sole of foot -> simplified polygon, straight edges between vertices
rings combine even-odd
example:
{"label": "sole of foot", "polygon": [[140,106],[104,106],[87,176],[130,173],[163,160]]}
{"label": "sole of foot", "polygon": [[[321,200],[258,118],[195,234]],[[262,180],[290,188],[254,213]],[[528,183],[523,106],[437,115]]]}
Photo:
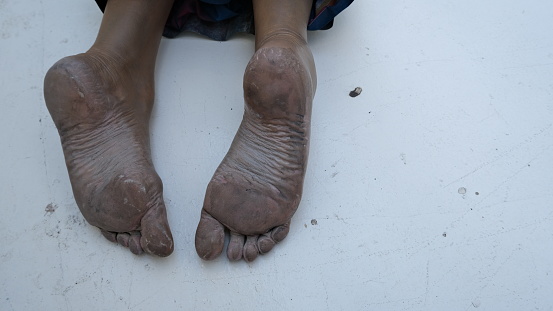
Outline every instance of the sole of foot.
{"label": "sole of foot", "polygon": [[149,81],[150,76],[135,72],[123,62],[105,54],[88,52],[62,59],[52,66],[46,75],[44,85],[45,102],[59,133],[72,188],[77,205],[85,218],[90,224],[99,228],[107,239],[129,248],[132,253],[139,254],[143,252],[164,257],[170,255],[174,248],[172,235],[169,226],[162,193],[162,183],[152,164],[149,143],[149,117],[153,103],[153,81]]}
{"label": "sole of foot", "polygon": [[245,110],[242,122],[230,148],[208,185],[195,240],[196,251],[202,259],[211,260],[219,256],[223,250],[226,230],[230,235],[230,241],[227,247],[227,257],[233,261],[243,259],[248,262],[255,260],[259,254],[265,254],[287,236],[291,219],[297,209],[301,199],[308,154],[311,108],[314,91],[312,74],[298,52],[291,48],[269,47],[259,49],[248,64],[244,77]]}

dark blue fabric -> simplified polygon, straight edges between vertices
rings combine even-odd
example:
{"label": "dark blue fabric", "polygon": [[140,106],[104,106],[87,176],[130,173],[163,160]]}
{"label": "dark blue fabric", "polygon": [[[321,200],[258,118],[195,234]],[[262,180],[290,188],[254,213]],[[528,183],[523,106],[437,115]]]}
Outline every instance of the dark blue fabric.
{"label": "dark blue fabric", "polygon": [[[251,0],[175,0],[164,30],[163,35],[169,38],[175,37],[184,31],[189,31],[201,34],[209,37],[215,40],[222,41],[228,40],[234,34],[240,32],[250,33],[254,34],[255,30],[253,16],[253,8]],[[312,31],[315,30],[325,30],[332,27],[334,18],[351,4],[355,0],[313,0],[311,13],[307,29]],[[104,11],[107,0],[96,0],[97,3],[101,10]],[[278,0],[265,0],[268,1],[280,1]]]}
{"label": "dark blue fabric", "polygon": [[312,8],[312,12],[311,15],[310,22],[307,29],[312,31],[317,30],[325,30],[331,28],[333,24],[333,20],[336,16],[350,5],[354,0],[339,0],[335,5],[324,7],[320,13],[316,15],[316,10],[315,4]]}

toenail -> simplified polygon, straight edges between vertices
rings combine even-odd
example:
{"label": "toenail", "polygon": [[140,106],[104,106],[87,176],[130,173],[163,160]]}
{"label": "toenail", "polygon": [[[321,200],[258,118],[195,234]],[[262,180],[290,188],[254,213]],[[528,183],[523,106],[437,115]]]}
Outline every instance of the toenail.
{"label": "toenail", "polygon": [[232,250],[230,247],[227,253],[227,257],[232,261],[237,261],[241,259],[242,258],[242,254],[241,250],[237,248],[233,248]]}
{"label": "toenail", "polygon": [[255,260],[257,258],[258,254],[258,253],[254,248],[254,251],[250,250],[249,251],[245,251],[244,256],[243,256],[245,261],[247,262],[251,262]]}
{"label": "toenail", "polygon": [[103,230],[101,230],[102,235],[107,239],[112,242],[117,243],[116,233],[115,235],[115,233]]}
{"label": "toenail", "polygon": [[262,254],[264,254],[268,252],[273,248],[276,243],[271,239],[268,237],[263,237],[258,240],[258,244],[259,252]]}
{"label": "toenail", "polygon": [[128,247],[129,245],[129,235],[124,233],[119,233],[121,234],[117,234],[117,242],[121,245],[125,247]]}

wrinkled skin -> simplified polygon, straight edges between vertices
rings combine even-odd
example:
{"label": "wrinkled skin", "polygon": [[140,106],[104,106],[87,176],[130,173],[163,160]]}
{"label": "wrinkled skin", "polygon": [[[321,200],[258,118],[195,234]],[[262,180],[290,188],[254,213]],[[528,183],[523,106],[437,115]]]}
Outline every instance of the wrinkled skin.
{"label": "wrinkled skin", "polygon": [[125,246],[134,254],[147,253],[163,257],[171,254],[175,248],[167,219],[167,213],[163,200],[162,183],[154,168],[150,154],[149,133],[149,121],[154,99],[154,70],[162,31],[173,2],[172,0],[109,0],[107,4],[98,35],[95,42],[87,52],[61,59],[47,72],[44,83],[44,92],[46,105],[58,130],[76,203],[86,220],[92,225],[98,227],[107,239]]}
{"label": "wrinkled skin", "polygon": [[[107,239],[129,248],[132,253],[139,254],[143,252],[159,256],[169,256],[174,248],[163,198],[163,186],[151,159],[149,139],[149,121],[154,99],[154,69],[163,27],[174,0],[109,0],[107,4],[98,37],[92,47],[85,53],[64,58],[51,67],[45,78],[44,91],[46,104],[59,133],[75,200],[85,219],[92,225],[98,227]],[[253,0],[256,32],[255,52],[244,74],[245,110],[243,120],[228,153],[216,171],[207,189],[195,240],[197,255],[206,260],[215,259],[223,250],[226,230],[231,234],[226,256],[230,259],[251,261],[270,250],[288,234],[290,222],[300,202],[307,162],[312,102],[316,86],[316,76],[313,58],[306,41],[306,28],[312,0],[287,0],[275,1]],[[194,77],[182,77],[185,84]]]}
{"label": "wrinkled skin", "polygon": [[160,256],[168,256],[174,248],[162,195],[162,183],[155,171],[151,159],[149,147],[148,121],[153,99],[153,90],[134,81],[126,71],[121,69],[117,62],[103,56],[90,53],[65,58],[56,63],[48,72],[45,79],[45,98],[47,106],[59,133],[76,202],[86,220],[91,224],[101,229],[106,238],[129,248],[135,254],[146,252]]}
{"label": "wrinkled skin", "polygon": [[312,102],[316,87],[316,74],[314,60],[307,43],[307,22],[312,4],[312,0],[288,0],[276,1],[254,0],[256,39],[256,51],[249,63],[244,74],[244,88],[245,110],[241,125],[228,152],[208,185],[196,234],[195,244],[198,255],[205,260],[211,260],[223,253],[225,232],[230,232],[230,241],[227,247],[227,257],[232,261],[243,259],[248,262],[255,260],[259,255],[267,253],[288,235],[291,218],[300,204],[308,155]]}
{"label": "wrinkled skin", "polygon": [[259,49],[247,66],[244,78],[245,111],[242,122],[228,153],[216,171],[207,189],[200,222],[196,235],[196,246],[199,256],[208,260],[216,257],[223,251],[224,237],[224,227],[230,231],[230,242],[227,248],[227,255],[230,260],[238,260],[242,258],[247,261],[252,261],[260,254],[268,253],[275,244],[283,240],[288,233],[290,221],[300,202],[308,154],[311,107],[313,92],[313,83],[310,71],[293,48],[268,47]]}

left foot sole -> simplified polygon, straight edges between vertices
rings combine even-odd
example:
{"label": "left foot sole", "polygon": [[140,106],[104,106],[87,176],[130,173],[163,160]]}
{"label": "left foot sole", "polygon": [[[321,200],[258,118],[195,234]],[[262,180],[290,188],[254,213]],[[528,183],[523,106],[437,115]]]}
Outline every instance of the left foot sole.
{"label": "left foot sole", "polygon": [[260,48],[254,55],[247,67],[244,78],[245,111],[242,123],[226,156],[216,171],[207,188],[200,221],[196,233],[195,245],[198,255],[205,260],[215,259],[223,251],[225,230],[230,231],[230,240],[227,250],[227,257],[231,260],[240,260],[253,261],[260,254],[267,253],[288,234],[290,221],[300,202],[308,154],[311,106],[313,91],[311,75],[306,66],[298,55],[292,48]]}
{"label": "left foot sole", "polygon": [[107,239],[129,248],[132,253],[137,254],[144,252],[163,257],[171,254],[174,248],[173,241],[162,196],[162,183],[152,164],[149,147],[148,121],[153,101],[153,87],[143,87],[151,84],[136,80],[141,74],[131,74],[130,70],[103,55],[87,53],[64,58],[55,64],[47,73],[44,87],[46,104],[59,133],[75,199],[82,214],[90,224],[99,228]]}

